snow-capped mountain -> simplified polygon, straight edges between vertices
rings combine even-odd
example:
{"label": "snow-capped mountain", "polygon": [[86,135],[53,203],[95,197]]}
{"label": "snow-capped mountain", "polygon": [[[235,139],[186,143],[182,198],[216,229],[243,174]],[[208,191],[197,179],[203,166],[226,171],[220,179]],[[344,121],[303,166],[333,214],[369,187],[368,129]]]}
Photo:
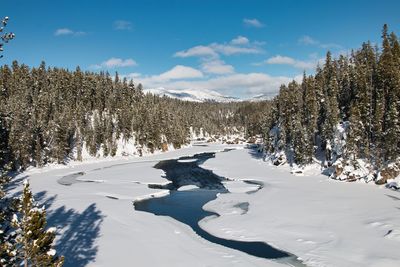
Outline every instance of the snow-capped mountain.
{"label": "snow-capped mountain", "polygon": [[149,93],[161,96],[165,95],[166,96],[186,101],[201,102],[211,101],[222,102],[236,102],[241,100],[234,97],[225,96],[217,92],[209,90],[174,90],[166,89],[161,87],[154,89],[143,89],[144,93]]}
{"label": "snow-capped mountain", "polygon": [[149,93],[161,96],[167,96],[173,98],[179,99],[184,101],[201,102],[211,101],[227,103],[225,102],[235,102],[246,101],[255,102],[260,101],[271,100],[276,95],[275,93],[271,94],[267,93],[256,95],[252,97],[244,99],[240,99],[235,97],[226,96],[219,93],[215,91],[207,90],[177,90],[167,89],[160,87],[161,88],[149,89],[143,89],[144,93]]}
{"label": "snow-capped mountain", "polygon": [[266,93],[262,94],[256,95],[246,100],[249,101],[254,102],[259,101],[272,100],[276,95],[276,93]]}

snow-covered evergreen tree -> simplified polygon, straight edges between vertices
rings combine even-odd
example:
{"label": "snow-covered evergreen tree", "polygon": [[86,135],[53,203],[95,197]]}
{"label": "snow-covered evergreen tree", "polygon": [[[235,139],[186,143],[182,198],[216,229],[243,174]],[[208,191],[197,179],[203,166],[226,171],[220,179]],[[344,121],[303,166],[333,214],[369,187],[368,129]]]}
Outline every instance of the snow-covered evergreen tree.
{"label": "snow-covered evergreen tree", "polygon": [[344,156],[350,160],[354,160],[360,157],[360,150],[362,149],[364,140],[363,137],[365,132],[365,128],[361,118],[360,110],[359,105],[352,105],[350,113],[350,120],[349,133],[347,139],[346,147],[346,151],[344,151]]}
{"label": "snow-covered evergreen tree", "polygon": [[16,254],[15,247],[16,243],[15,238],[15,232],[11,225],[12,216],[15,211],[15,200],[11,198],[6,197],[6,194],[4,190],[4,186],[9,182],[9,178],[6,171],[2,168],[0,171],[0,266],[13,266],[16,262]]}
{"label": "snow-covered evergreen tree", "polygon": [[57,267],[62,266],[64,259],[65,258],[56,256],[56,250],[52,247],[55,236],[55,228],[46,229],[46,212],[43,206],[41,209],[35,202],[29,185],[29,181],[25,179],[23,193],[18,208],[18,213],[13,214],[12,225],[18,235],[15,238],[16,244],[15,248],[16,262],[17,266],[23,263],[24,267],[31,266],[52,266]]}
{"label": "snow-covered evergreen tree", "polygon": [[[3,48],[6,43],[15,38],[15,34],[11,32],[5,32],[5,27],[7,26],[9,19],[10,18],[6,16],[1,20],[0,33],[0,40],[1,38],[0,45],[0,53],[3,52],[4,48]],[[0,55],[0,58],[4,57],[2,56],[4,55]]]}
{"label": "snow-covered evergreen tree", "polygon": [[[348,168],[358,169],[360,160],[369,166],[368,170],[376,176],[381,169],[390,167],[394,163],[398,164],[400,159],[400,122],[399,118],[400,110],[400,43],[395,33],[388,33],[388,26],[384,25],[382,33],[382,46],[374,48],[370,42],[363,43],[360,49],[352,52],[350,56],[341,55],[338,59],[333,59],[329,51],[326,56],[325,63],[322,67],[317,67],[315,76],[304,77],[300,87],[294,82],[282,86],[277,97],[272,101],[273,117],[264,120],[269,122],[265,124],[272,131],[263,130],[264,134],[273,131],[280,135],[266,136],[265,141],[274,143],[267,145],[267,151],[276,152],[274,144],[280,144],[278,150],[284,152],[291,148],[294,153],[294,159],[295,163],[310,162],[313,155],[318,156],[322,154],[313,154],[323,152],[325,156],[325,167],[330,166],[336,160],[352,166]],[[361,179],[359,175],[353,176],[350,180]],[[368,174],[368,181],[372,180],[373,174]]]}

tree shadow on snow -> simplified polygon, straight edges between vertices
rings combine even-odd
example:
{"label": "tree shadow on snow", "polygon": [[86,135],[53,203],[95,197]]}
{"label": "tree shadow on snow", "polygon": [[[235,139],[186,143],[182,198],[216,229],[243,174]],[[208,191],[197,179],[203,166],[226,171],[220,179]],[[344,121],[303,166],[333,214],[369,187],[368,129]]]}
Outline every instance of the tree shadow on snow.
{"label": "tree shadow on snow", "polygon": [[385,194],[385,195],[395,201],[400,201],[400,197],[395,196],[387,194]]}
{"label": "tree shadow on snow", "polygon": [[62,228],[61,235],[57,238],[56,247],[59,254],[65,256],[65,261],[64,266],[84,266],[91,262],[93,262],[97,253],[98,249],[95,243],[100,234],[100,226],[104,217],[98,209],[97,209],[95,204],[90,204],[84,211],[80,213],[72,209],[67,209],[63,206],[51,212],[48,221],[50,226],[51,225]]}
{"label": "tree shadow on snow", "polygon": [[[6,188],[5,188],[7,192],[13,191],[13,190],[22,185],[23,181],[28,178],[30,177],[27,175],[22,176],[22,175],[19,177],[16,176],[19,174],[12,174],[14,175],[9,175],[11,178],[11,180],[7,183]],[[15,197],[19,197],[17,196],[21,195],[21,192],[16,192],[11,196]]]}
{"label": "tree shadow on snow", "polygon": [[[38,203],[40,207],[44,206],[46,209],[47,210],[49,209],[57,197],[57,195],[51,196],[52,197],[47,197],[47,191],[41,191],[36,193],[33,195],[34,201]],[[48,215],[47,216],[48,218]]]}
{"label": "tree shadow on snow", "polygon": [[57,227],[57,236],[55,246],[58,255],[63,255],[65,258],[64,266],[78,267],[86,265],[94,261],[98,250],[96,243],[96,239],[100,236],[100,227],[104,217],[94,203],[90,205],[85,209],[81,213],[73,209],[68,209],[64,206],[52,210],[50,208],[57,196],[50,197],[46,197],[46,190],[35,194],[35,200],[46,207],[47,211],[47,221],[48,227]]}
{"label": "tree shadow on snow", "polygon": [[262,145],[252,144],[251,145],[247,145],[246,148],[248,152],[251,156],[251,157],[259,160],[260,159],[264,159],[264,154],[262,149]]}

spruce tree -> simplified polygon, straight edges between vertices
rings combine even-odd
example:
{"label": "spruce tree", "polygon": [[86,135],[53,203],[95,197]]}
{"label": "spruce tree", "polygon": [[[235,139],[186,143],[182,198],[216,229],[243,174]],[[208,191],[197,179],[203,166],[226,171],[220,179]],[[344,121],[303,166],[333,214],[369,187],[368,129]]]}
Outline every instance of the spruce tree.
{"label": "spruce tree", "polygon": [[46,230],[46,212],[44,208],[39,208],[33,199],[28,180],[25,179],[23,193],[18,207],[19,215],[14,214],[12,224],[15,229],[17,234],[16,241],[16,249],[17,265],[21,265],[17,262],[23,263],[25,267],[30,266],[52,266],[57,267],[62,266],[64,259],[65,258],[56,256],[56,251],[52,246],[55,236],[55,228],[50,228]]}
{"label": "spruce tree", "polygon": [[381,94],[383,94],[383,99],[380,100],[384,103],[381,107],[383,115],[382,121],[383,123],[382,138],[380,147],[383,155],[381,156],[383,160],[393,160],[396,155],[396,151],[398,150],[398,145],[399,135],[397,129],[399,127],[394,125],[395,116],[397,119],[397,105],[400,87],[400,81],[399,72],[396,68],[396,61],[393,55],[388,34],[388,28],[385,23],[382,33],[382,53],[379,59],[378,68],[378,80]]}
{"label": "spruce tree", "polygon": [[315,140],[314,141],[314,136],[318,131],[317,127],[318,111],[318,104],[315,86],[314,77],[306,77],[304,72],[302,85],[303,95],[303,104],[302,111],[304,114],[304,122],[306,126],[309,138],[311,143],[314,144]]}
{"label": "spruce tree", "polygon": [[299,165],[303,165],[310,162],[310,159],[309,155],[305,154],[307,148],[308,142],[308,137],[306,132],[304,128],[301,124],[301,118],[297,117],[295,120],[294,124],[294,128],[293,145],[294,159],[295,163]]}
{"label": "spruce tree", "polygon": [[385,160],[392,162],[396,160],[399,154],[399,139],[400,135],[399,114],[395,102],[389,102],[389,109],[385,117],[386,124],[385,122],[386,129],[384,135],[385,140],[384,144],[385,156]]}
{"label": "spruce tree", "polygon": [[364,125],[361,119],[360,109],[359,105],[352,105],[350,113],[350,123],[349,130],[346,141],[346,148],[344,154],[345,159],[354,160],[360,156],[360,152],[364,144],[363,144],[365,140],[363,138],[365,131]]}

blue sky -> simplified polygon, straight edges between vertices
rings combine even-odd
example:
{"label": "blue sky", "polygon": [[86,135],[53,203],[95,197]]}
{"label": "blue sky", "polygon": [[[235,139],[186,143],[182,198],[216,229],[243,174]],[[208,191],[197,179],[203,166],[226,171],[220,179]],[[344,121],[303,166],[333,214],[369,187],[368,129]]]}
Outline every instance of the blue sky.
{"label": "blue sky", "polygon": [[391,30],[400,33],[400,1],[389,0],[373,1],[350,0],[344,1],[288,1],[219,0],[156,1],[152,0],[130,1],[6,1],[2,0],[0,16],[10,16],[8,31],[14,31],[17,37],[6,48],[1,64],[9,64],[15,59],[30,66],[38,66],[43,59],[47,65],[74,69],[79,65],[83,70],[115,72],[143,83],[146,88],[163,87],[174,89],[213,90],[233,96],[246,97],[262,93],[276,93],[280,84],[299,77],[305,69],[309,74],[329,49],[335,54],[344,53],[360,46],[363,41],[380,42],[380,34],[383,23],[388,23]]}

